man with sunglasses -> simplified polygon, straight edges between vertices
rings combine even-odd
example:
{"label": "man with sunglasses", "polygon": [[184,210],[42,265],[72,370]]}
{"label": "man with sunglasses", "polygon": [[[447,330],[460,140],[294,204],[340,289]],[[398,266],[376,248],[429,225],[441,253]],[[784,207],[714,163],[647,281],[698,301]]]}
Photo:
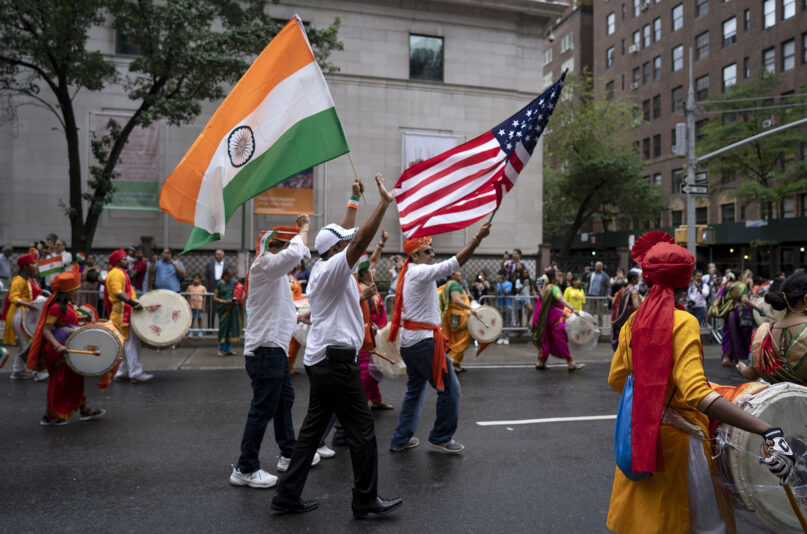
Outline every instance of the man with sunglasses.
{"label": "man with sunglasses", "polygon": [[404,250],[408,257],[398,277],[395,306],[389,339],[394,342],[400,328],[401,340],[401,354],[407,367],[407,391],[404,398],[396,428],[390,440],[390,451],[399,452],[420,445],[419,439],[413,436],[417,426],[422,406],[424,389],[427,382],[437,390],[436,418],[427,442],[431,447],[446,453],[460,453],[465,447],[452,439],[458,425],[461,390],[452,365],[448,360],[446,339],[440,329],[441,317],[436,281],[447,277],[458,271],[490,232],[490,223],[484,223],[471,240],[455,257],[433,265],[434,254],[431,237],[408,239],[404,244]]}

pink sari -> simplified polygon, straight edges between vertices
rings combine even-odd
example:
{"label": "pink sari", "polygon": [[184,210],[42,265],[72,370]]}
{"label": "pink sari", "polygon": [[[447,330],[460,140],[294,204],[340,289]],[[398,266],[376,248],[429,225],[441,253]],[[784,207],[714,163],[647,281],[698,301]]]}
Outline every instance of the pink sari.
{"label": "pink sari", "polygon": [[562,312],[563,305],[552,296],[552,284],[542,289],[542,297],[538,301],[532,317],[530,333],[532,341],[539,350],[541,359],[546,359],[551,355],[562,359],[571,360],[567,336],[565,328],[565,319]]}

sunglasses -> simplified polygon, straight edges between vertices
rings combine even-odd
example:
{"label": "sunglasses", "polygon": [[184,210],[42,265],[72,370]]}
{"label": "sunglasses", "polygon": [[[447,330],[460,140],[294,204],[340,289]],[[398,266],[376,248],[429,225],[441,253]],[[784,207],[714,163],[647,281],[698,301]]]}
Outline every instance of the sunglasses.
{"label": "sunglasses", "polygon": [[434,249],[432,248],[426,248],[428,249],[423,249],[421,252],[426,255],[431,255],[435,253]]}

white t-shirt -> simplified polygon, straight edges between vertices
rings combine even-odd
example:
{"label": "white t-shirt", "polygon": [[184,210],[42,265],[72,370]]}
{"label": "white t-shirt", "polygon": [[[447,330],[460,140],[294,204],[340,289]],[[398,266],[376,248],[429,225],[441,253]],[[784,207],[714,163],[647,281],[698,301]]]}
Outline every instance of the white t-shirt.
{"label": "white t-shirt", "polygon": [[[456,256],[436,264],[419,264],[409,263],[405,276],[402,293],[398,298],[403,298],[401,316],[403,320],[409,320],[434,325],[441,325],[441,318],[436,281],[446,277],[459,270],[460,266]],[[429,330],[408,330],[402,327],[400,332],[401,347],[410,347],[425,339],[433,338],[433,332]]]}
{"label": "white t-shirt", "polygon": [[253,357],[255,349],[262,346],[269,347],[278,347],[287,353],[296,321],[296,312],[287,275],[302,259],[310,257],[310,252],[299,236],[294,236],[288,247],[275,254],[267,252],[255,259],[250,267],[248,294],[246,302],[245,355]]}
{"label": "white t-shirt", "polygon": [[[224,266],[224,262],[223,260],[220,262],[215,262],[214,265],[214,277],[216,281],[217,281],[221,280],[223,273]],[[310,253],[309,251],[309,255],[310,257]]]}
{"label": "white t-shirt", "polygon": [[347,264],[346,249],[326,260],[321,259],[313,265],[307,287],[311,313],[311,324],[305,350],[304,363],[308,367],[324,360],[327,346],[354,347],[358,353],[364,339],[364,324],[359,299],[360,294],[357,282],[352,275],[359,262],[352,268]]}

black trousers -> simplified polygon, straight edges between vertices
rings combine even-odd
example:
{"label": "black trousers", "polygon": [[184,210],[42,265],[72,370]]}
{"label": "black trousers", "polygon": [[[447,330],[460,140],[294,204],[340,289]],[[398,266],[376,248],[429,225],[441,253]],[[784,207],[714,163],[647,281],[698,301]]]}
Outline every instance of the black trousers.
{"label": "black trousers", "polygon": [[308,411],[297,438],[289,469],[280,482],[276,494],[291,501],[299,499],[306,481],[315,452],[320,445],[324,434],[335,414],[344,428],[351,457],[354,475],[353,498],[355,503],[362,504],[374,501],[377,495],[378,471],[378,458],[373,416],[368,406],[357,361],[337,361],[327,358],[317,364],[305,368],[310,380],[310,395]]}

